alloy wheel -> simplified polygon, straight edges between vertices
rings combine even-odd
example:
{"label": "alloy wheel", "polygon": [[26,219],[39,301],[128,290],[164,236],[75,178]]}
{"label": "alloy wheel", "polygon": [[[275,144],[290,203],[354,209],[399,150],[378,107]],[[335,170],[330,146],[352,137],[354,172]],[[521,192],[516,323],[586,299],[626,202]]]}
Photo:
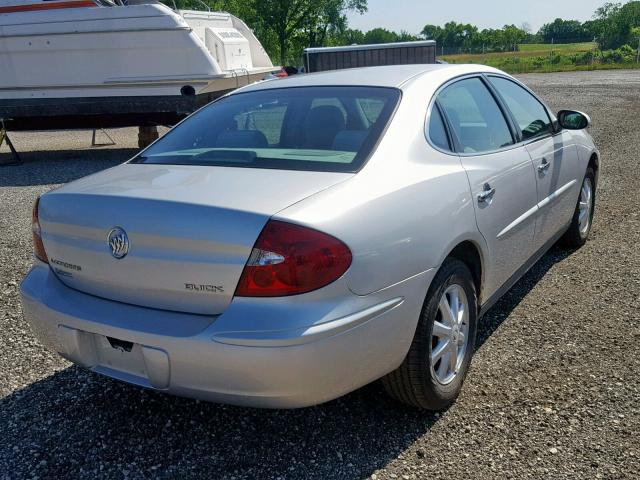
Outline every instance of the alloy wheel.
{"label": "alloy wheel", "polygon": [[591,179],[587,177],[583,182],[580,195],[579,206],[578,221],[580,234],[584,238],[587,234],[589,230],[591,222],[591,215],[593,203],[593,189]]}
{"label": "alloy wheel", "polygon": [[467,296],[462,286],[455,284],[449,286],[441,296],[433,326],[431,343],[430,358],[431,373],[433,378],[442,384],[448,384],[454,380],[464,360],[467,348],[469,332],[469,317]]}

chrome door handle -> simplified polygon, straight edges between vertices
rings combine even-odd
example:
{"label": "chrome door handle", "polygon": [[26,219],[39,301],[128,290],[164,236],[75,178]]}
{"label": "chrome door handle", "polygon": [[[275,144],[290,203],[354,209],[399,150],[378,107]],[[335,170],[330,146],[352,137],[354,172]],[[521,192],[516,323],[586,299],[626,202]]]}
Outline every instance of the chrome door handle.
{"label": "chrome door handle", "polygon": [[487,183],[485,183],[483,187],[483,191],[479,194],[478,193],[477,199],[479,203],[484,203],[490,200],[491,200],[495,193],[495,188],[493,188]]}
{"label": "chrome door handle", "polygon": [[546,158],[544,158],[543,157],[542,162],[537,168],[539,173],[545,173],[549,168],[551,164],[551,163],[546,160]]}

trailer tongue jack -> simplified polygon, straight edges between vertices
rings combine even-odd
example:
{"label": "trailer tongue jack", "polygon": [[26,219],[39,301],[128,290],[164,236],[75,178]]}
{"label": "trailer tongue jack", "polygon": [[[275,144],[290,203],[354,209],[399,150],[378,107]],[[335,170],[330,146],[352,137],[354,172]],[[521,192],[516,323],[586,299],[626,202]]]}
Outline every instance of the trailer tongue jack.
{"label": "trailer tongue jack", "polygon": [[7,162],[0,162],[0,165],[5,166],[14,165],[18,165],[22,163],[20,158],[11,141],[6,130],[5,126],[4,119],[0,118],[0,148],[4,142],[6,143],[10,150],[11,156],[11,160]]}

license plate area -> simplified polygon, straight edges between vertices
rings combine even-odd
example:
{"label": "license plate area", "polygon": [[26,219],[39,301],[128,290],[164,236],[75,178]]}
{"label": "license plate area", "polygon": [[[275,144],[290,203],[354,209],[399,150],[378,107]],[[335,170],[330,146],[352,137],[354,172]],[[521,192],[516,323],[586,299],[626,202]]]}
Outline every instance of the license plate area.
{"label": "license plate area", "polygon": [[125,339],[87,332],[63,325],[59,325],[58,330],[60,345],[60,353],[69,360],[84,367],[105,375],[139,385],[163,390],[169,388],[170,376],[170,363],[168,354],[165,350],[152,346],[139,344]]}
{"label": "license plate area", "polygon": [[101,335],[94,334],[94,342],[96,346],[97,363],[101,366],[141,377],[147,377],[146,368],[142,351],[140,344]]}
{"label": "license plate area", "polygon": [[111,347],[120,350],[124,352],[131,352],[132,349],[134,345],[133,342],[129,342],[121,340],[111,337],[106,337]]}

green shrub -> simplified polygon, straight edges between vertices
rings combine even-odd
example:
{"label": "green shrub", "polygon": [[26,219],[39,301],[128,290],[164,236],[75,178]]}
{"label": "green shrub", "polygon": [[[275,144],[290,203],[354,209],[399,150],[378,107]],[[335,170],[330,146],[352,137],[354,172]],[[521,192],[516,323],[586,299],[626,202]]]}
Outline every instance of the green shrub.
{"label": "green shrub", "polygon": [[636,50],[629,45],[624,45],[614,51],[616,56],[620,62],[626,63],[634,61],[636,57]]}
{"label": "green shrub", "polygon": [[531,62],[534,67],[538,69],[543,67],[543,66],[547,64],[548,60],[548,58],[543,56],[535,56],[537,57],[532,57]]}
{"label": "green shrub", "polygon": [[616,63],[614,57],[614,51],[612,50],[606,50],[608,51],[603,51],[601,54],[601,63],[605,64],[609,64]]}
{"label": "green shrub", "polygon": [[595,57],[595,52],[589,51],[588,52],[576,53],[570,57],[570,62],[575,65],[589,65],[594,61]]}
{"label": "green shrub", "polygon": [[551,53],[549,59],[551,64],[556,65],[560,64],[562,60],[562,56],[561,55],[556,53]]}

